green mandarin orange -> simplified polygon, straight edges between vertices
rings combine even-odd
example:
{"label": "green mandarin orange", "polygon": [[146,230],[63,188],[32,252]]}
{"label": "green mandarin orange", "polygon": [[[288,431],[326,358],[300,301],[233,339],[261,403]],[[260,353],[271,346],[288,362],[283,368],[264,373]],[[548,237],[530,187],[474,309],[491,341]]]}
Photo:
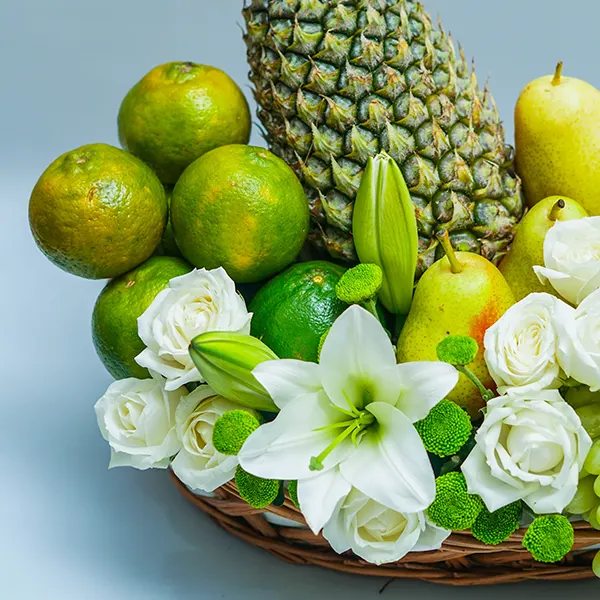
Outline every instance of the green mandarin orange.
{"label": "green mandarin orange", "polygon": [[60,156],[44,171],[32,191],[29,207],[29,215],[32,232],[39,247],[52,262],[67,272],[90,279],[112,278],[125,273],[151,256],[159,243],[167,220],[167,203],[163,186],[150,168],[136,157],[120,149],[104,144],[91,144],[75,149]]}
{"label": "green mandarin orange", "polygon": [[144,378],[149,376],[148,371],[135,362],[135,358],[145,347],[138,335],[137,320],[150,305],[158,293],[166,287],[171,279],[185,274],[191,271],[193,267],[181,258],[161,256],[151,258],[133,270],[109,282],[102,291],[95,304],[92,320],[93,341],[98,355],[109,372],[117,379],[132,377]]}
{"label": "green mandarin orange", "polygon": [[183,256],[195,266],[210,269],[222,266],[237,283],[252,283],[264,280],[285,268],[294,261],[306,240],[309,224],[308,204],[301,184],[289,166],[282,160],[263,148],[241,145],[231,145],[218,148],[204,155],[189,166],[175,186],[171,206],[171,221],[176,243]]}
{"label": "green mandarin orange", "polygon": [[129,91],[122,103],[118,118],[119,138],[123,147],[140,157],[154,169],[163,183],[174,184],[186,167],[203,154],[219,146],[237,143],[246,144],[250,138],[251,118],[247,102],[241,90],[227,74],[214,67],[187,62],[172,62],[155,67]]}

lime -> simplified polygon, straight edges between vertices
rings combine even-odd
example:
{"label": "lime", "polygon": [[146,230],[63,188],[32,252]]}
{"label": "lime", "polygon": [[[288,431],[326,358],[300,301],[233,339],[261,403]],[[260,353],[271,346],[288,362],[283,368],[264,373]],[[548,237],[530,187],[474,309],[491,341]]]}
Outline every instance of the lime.
{"label": "lime", "polygon": [[143,262],[153,253],[161,238],[167,218],[167,204],[163,187],[153,171],[139,159],[120,149],[104,144],[90,144],[66,153],[57,158],[43,173],[32,191],[29,207],[30,224],[36,242],[47,257],[59,267],[73,274],[92,279],[110,278],[124,273]]}
{"label": "lime", "polygon": [[187,166],[206,152],[220,146],[235,143],[247,143],[250,135],[251,119],[248,104],[241,90],[229,76],[217,68],[186,62],[173,62],[156,67],[141,79],[128,93],[122,103],[118,118],[119,138],[123,146],[152,166],[164,183],[173,185]]}
{"label": "lime", "polygon": [[280,357],[316,362],[320,340],[323,334],[327,332],[337,318],[348,306],[337,299],[335,291],[336,286],[346,268],[324,261],[313,261],[293,265],[262,287],[250,305],[250,310],[253,314],[251,329],[251,334],[260,339]]}
{"label": "lime", "polygon": [[150,305],[158,293],[168,285],[171,279],[186,274],[193,268],[181,258],[169,257],[153,257],[133,270],[109,282],[105,287],[98,298],[93,311],[92,324],[93,341],[98,354],[108,371],[117,379],[132,377],[144,378],[149,376],[148,371],[137,364],[134,359],[146,348],[138,335],[137,320]]}
{"label": "lime", "polygon": [[171,219],[177,245],[185,258],[197,267],[214,268],[222,266],[237,283],[248,283],[261,281],[278,272],[290,264],[299,253],[307,237],[309,222],[308,204],[301,184],[289,166],[282,160],[263,148],[240,145],[231,145],[214,149],[190,165],[175,186],[173,193]]}

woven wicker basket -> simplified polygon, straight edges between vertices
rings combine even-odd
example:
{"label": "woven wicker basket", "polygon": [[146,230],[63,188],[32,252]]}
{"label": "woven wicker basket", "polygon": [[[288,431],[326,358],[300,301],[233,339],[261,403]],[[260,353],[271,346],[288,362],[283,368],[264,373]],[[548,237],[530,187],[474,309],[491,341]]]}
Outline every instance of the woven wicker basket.
{"label": "woven wicker basket", "polygon": [[[337,555],[322,536],[315,536],[308,528],[274,525],[265,519],[263,510],[254,509],[241,499],[232,481],[217,490],[213,497],[200,497],[191,492],[171,473],[174,482],[185,498],[208,515],[229,533],[269,552],[288,563],[318,566],[348,573],[392,579],[400,578],[425,580],[435,583],[459,586],[485,585],[535,580],[580,580],[594,577],[591,566],[596,550],[584,550],[600,543],[600,533],[583,522],[575,524],[575,546],[570,555],[559,564],[545,565],[535,561],[520,545],[524,531],[517,532],[506,542],[497,546],[487,546],[476,540],[467,532],[453,534],[438,551],[412,553],[397,563],[380,566],[370,564],[350,553]],[[305,525],[302,515],[287,496],[283,506],[267,508],[268,512],[301,525]]]}

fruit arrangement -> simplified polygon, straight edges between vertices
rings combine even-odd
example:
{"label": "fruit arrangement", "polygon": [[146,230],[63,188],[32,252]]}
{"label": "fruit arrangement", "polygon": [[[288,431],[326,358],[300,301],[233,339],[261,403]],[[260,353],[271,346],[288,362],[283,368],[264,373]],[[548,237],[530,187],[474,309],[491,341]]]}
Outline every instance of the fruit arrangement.
{"label": "fruit arrangement", "polygon": [[[495,102],[441,26],[434,25],[420,2],[409,0],[251,0],[244,9],[250,75],[268,148],[250,146],[250,108],[239,87],[222,70],[189,62],[169,63],[151,70],[125,96],[117,119],[122,150],[105,144],[86,145],[61,155],[44,171],[31,194],[29,212],[34,241],[53,263],[76,276],[108,280],[93,309],[92,332],[97,354],[115,380],[95,406],[100,432],[110,445],[110,467],[167,468],[195,495],[210,496],[226,485],[267,520],[273,507],[295,506],[306,529],[325,538],[332,550],[377,565],[397,563],[413,552],[440,550],[454,533],[465,532],[490,548],[518,538],[521,551],[540,563],[558,563],[578,547],[573,522],[600,530],[600,205],[596,191],[599,91],[557,71],[526,86],[516,105],[516,151],[507,146]],[[600,557],[592,567],[600,577]]]}

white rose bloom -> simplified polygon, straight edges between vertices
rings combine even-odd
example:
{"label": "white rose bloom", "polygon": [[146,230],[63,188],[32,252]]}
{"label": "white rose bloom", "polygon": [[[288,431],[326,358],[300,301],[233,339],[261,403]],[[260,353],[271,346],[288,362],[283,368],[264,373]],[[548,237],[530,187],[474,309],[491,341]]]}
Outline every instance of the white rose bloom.
{"label": "white rose bloom", "polygon": [[567,221],[559,221],[547,232],[544,243],[544,267],[535,266],[534,270],[543,284],[550,283],[561,296],[576,307],[590,294],[600,287],[600,217],[590,217],[582,219]]}
{"label": "white rose bloom", "polygon": [[561,322],[561,331],[559,347],[559,361],[566,374],[579,382],[589,386],[591,391],[595,392],[600,390],[600,289],[586,298],[570,316]]}
{"label": "white rose bloom", "polygon": [[182,448],[171,464],[172,470],[182,482],[192,489],[207,492],[213,491],[233,478],[238,464],[238,457],[223,455],[215,450],[212,440],[214,426],[219,417],[231,410],[246,410],[257,417],[256,412],[218,396],[208,385],[202,385],[182,399],[177,409],[175,418],[178,437],[182,444]]}
{"label": "white rose bloom", "polygon": [[191,382],[203,382],[204,380],[192,361],[188,351],[191,340],[198,335],[210,331],[229,331],[249,334],[251,315],[247,310],[243,298],[236,292],[235,285],[224,269],[219,268],[211,271],[204,269],[198,269],[170,281],[169,287],[160,292],[149,307],[138,319],[138,334],[147,347],[136,359],[138,364],[161,374],[167,379],[166,390],[172,390]]}
{"label": "white rose bloom", "polygon": [[104,395],[94,406],[100,431],[111,447],[111,457],[109,468],[121,466],[131,466],[142,470],[150,468],[167,468],[170,458],[178,452],[180,445],[175,429],[175,412],[183,393],[179,391],[168,392],[164,390],[164,379],[157,377],[147,379],[129,378],[113,382]]}
{"label": "white rose bloom", "polygon": [[378,565],[398,561],[410,552],[435,550],[440,548],[451,532],[437,527],[427,520],[424,512],[412,513],[402,513],[387,507],[369,498],[354,487],[348,495],[340,501],[331,519],[324,527],[323,534],[334,550],[340,554],[350,550],[368,562]]}
{"label": "white rose bloom", "polygon": [[485,359],[490,374],[496,383],[501,395],[514,388],[520,388],[522,393],[549,388],[557,388],[561,386],[558,358],[558,326],[561,321],[567,319],[574,309],[554,296],[544,293],[536,293],[528,296],[512,307],[491,327],[487,330],[484,337]]}
{"label": "white rose bloom", "polygon": [[565,402],[557,390],[544,390],[525,395],[513,393],[494,399],[488,403],[485,419],[476,436],[476,445],[462,467],[470,493],[480,495],[488,508],[492,512],[522,498],[536,514],[561,513],[573,498],[577,489],[580,471],[591,447],[592,442],[575,411]]}

